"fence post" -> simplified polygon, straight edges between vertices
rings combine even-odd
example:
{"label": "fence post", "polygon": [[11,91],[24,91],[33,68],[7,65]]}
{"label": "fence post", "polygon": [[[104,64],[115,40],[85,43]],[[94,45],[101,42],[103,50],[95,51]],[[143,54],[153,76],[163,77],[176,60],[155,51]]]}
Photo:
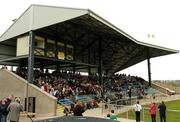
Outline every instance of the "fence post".
{"label": "fence post", "polygon": [[142,111],[143,111],[143,118],[142,118],[144,122],[144,107]]}
{"label": "fence post", "polygon": [[128,118],[128,110],[127,112],[127,120]]}
{"label": "fence post", "polygon": [[102,112],[101,114],[103,115],[103,106],[104,108],[105,106],[102,102],[101,106],[102,108],[101,112]]}

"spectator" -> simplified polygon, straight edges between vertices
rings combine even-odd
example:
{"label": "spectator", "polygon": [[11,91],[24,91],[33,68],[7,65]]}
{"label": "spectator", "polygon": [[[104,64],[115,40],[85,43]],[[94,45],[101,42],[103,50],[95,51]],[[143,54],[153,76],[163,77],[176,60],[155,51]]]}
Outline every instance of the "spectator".
{"label": "spectator", "polygon": [[156,98],[156,96],[154,92],[151,97],[152,97],[152,102],[154,102]]}
{"label": "spectator", "polygon": [[156,122],[156,119],[157,107],[155,103],[153,103],[149,105],[149,109],[151,116],[152,122]]}
{"label": "spectator", "polygon": [[1,100],[0,103],[0,122],[3,122],[4,118],[3,114],[5,110],[5,102]]}
{"label": "spectator", "polygon": [[70,107],[69,113],[72,114],[74,109],[74,104],[71,104]]}
{"label": "spectator", "polygon": [[158,106],[159,110],[160,118],[160,122],[166,122],[166,106],[162,100],[162,103]]}
{"label": "spectator", "polygon": [[18,122],[19,121],[20,113],[21,112],[23,111],[23,107],[20,103],[20,98],[16,98],[14,102],[10,103],[10,104],[7,109],[9,111],[8,116],[9,117],[7,117],[10,122]]}
{"label": "spectator", "polygon": [[128,92],[129,99],[131,99],[132,91],[132,87],[129,87]]}
{"label": "spectator", "polygon": [[139,101],[138,100],[136,105],[135,103],[135,110],[136,118],[136,122],[140,122],[140,112],[142,108],[140,104],[139,105]]}
{"label": "spectator", "polygon": [[117,116],[114,112],[114,110],[111,110],[110,119],[113,120],[117,120]]}
{"label": "spectator", "polygon": [[67,117],[69,113],[69,111],[68,107],[65,107],[63,112]]}
{"label": "spectator", "polygon": [[7,69],[7,65],[3,65],[2,68],[3,69]]}
{"label": "spectator", "polygon": [[3,113],[5,122],[6,122],[7,118],[7,116],[9,112],[7,109],[14,97],[13,94],[12,96],[5,99],[4,100],[5,109]]}
{"label": "spectator", "polygon": [[82,102],[79,101],[75,104],[73,112],[74,114],[74,116],[83,116],[83,114],[81,114],[85,112],[84,108],[84,104],[83,106]]}

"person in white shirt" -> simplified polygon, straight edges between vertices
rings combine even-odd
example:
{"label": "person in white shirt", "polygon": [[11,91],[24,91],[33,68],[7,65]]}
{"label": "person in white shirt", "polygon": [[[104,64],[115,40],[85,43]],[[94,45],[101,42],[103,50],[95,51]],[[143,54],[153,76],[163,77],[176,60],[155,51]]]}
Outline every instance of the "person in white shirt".
{"label": "person in white shirt", "polygon": [[140,112],[142,108],[140,104],[139,105],[139,101],[136,102],[138,103],[134,105],[136,117],[136,122],[140,122]]}

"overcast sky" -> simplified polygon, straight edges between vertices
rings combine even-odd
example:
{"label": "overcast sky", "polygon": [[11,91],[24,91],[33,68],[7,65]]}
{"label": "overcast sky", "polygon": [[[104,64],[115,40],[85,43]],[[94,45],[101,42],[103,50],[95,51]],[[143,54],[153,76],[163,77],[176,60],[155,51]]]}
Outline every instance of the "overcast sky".
{"label": "overcast sky", "polygon": [[[140,41],[145,42],[151,43],[162,46],[178,50],[180,50],[180,38],[180,18],[179,14],[180,10],[180,0],[4,0],[0,2],[0,35],[13,23],[12,20],[19,17],[31,4],[38,4],[58,6],[68,7],[83,8],[88,8],[92,10],[99,15],[130,35]],[[171,55],[155,58],[151,59],[151,64],[152,80],[180,80],[180,54],[175,54]],[[120,72],[124,73],[140,76],[148,80],[147,73],[147,62],[145,61]],[[154,35],[154,38],[148,38],[148,34]]]}

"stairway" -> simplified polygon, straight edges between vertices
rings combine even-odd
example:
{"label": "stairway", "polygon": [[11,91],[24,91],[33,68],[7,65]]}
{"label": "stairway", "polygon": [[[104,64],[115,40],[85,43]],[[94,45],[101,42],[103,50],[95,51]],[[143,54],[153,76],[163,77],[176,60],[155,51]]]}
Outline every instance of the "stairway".
{"label": "stairway", "polygon": [[59,104],[57,104],[57,114],[63,114],[63,112],[65,107]]}

